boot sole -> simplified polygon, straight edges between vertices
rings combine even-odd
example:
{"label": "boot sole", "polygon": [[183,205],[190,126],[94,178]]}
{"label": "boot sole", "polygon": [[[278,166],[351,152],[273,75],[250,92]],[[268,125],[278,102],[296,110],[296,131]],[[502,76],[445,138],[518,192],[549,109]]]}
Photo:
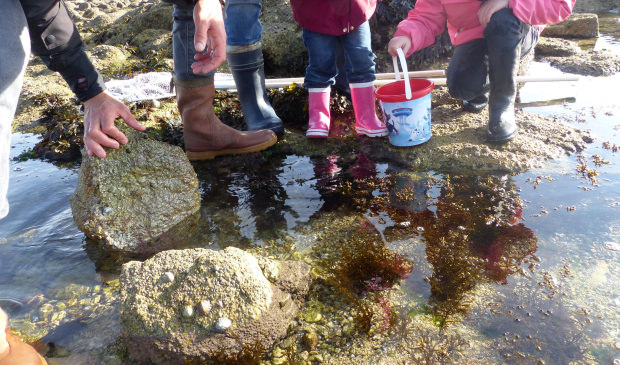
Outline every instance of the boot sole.
{"label": "boot sole", "polygon": [[329,132],[328,130],[318,129],[309,129],[306,133],[306,137],[309,138],[327,138],[329,134]]}
{"label": "boot sole", "polygon": [[362,135],[373,138],[376,137],[383,137],[388,135],[388,133],[387,129],[388,128],[375,130],[363,128],[356,128],[356,133],[358,136]]}
{"label": "boot sole", "polygon": [[487,138],[487,142],[494,143],[504,143],[509,141],[513,139],[518,133],[518,129],[512,133],[506,136],[505,136],[498,138],[494,138],[490,135],[488,133]]}
{"label": "boot sole", "polygon": [[273,135],[271,139],[256,145],[240,148],[229,148],[220,150],[208,151],[195,152],[191,151],[186,151],[186,155],[189,160],[206,160],[213,159],[218,156],[223,155],[232,155],[249,153],[261,151],[273,145],[278,141],[277,136]]}

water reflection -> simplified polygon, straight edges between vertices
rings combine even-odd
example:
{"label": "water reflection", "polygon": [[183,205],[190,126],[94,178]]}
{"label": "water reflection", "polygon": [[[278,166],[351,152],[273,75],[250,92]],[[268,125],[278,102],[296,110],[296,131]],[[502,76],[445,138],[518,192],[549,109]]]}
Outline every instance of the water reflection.
{"label": "water reflection", "polygon": [[341,169],[338,156],[312,157],[292,155],[274,158],[249,170],[244,167],[227,167],[215,169],[196,169],[201,183],[202,197],[201,215],[204,236],[221,246],[245,244],[266,240],[275,240],[287,235],[287,232],[309,222],[318,211],[331,209],[330,203],[341,178]]}
{"label": "water reflection", "polygon": [[[479,283],[488,282],[506,283],[509,276],[522,271],[522,264],[537,260],[535,255],[538,240],[534,231],[523,224],[522,219],[522,204],[511,176],[448,176],[441,178],[388,168],[390,175],[384,179],[357,182],[377,186],[384,193],[371,199],[356,197],[358,202],[365,201],[365,206],[373,217],[381,217],[380,222],[385,223],[384,235],[389,242],[419,236],[425,244],[426,259],[432,268],[432,274],[425,279],[431,287],[428,302],[438,325],[444,325],[458,314],[466,313],[468,306],[468,297]],[[360,187],[354,190],[366,190]]]}

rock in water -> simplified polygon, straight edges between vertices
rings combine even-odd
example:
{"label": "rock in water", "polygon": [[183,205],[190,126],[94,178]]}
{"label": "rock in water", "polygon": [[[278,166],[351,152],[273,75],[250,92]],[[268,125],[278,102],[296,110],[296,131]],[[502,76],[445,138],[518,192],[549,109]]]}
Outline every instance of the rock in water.
{"label": "rock in water", "polygon": [[[308,292],[310,281],[310,267],[302,261],[279,261],[256,257],[237,248],[229,247],[224,250],[217,251],[201,248],[181,250],[170,250],[162,252],[143,262],[133,261],[123,265],[120,281],[122,337],[132,357],[142,363],[166,364],[205,363],[224,354],[233,356],[245,347],[269,349],[286,334],[299,309],[301,299]],[[173,282],[162,282],[161,277],[166,272],[172,272],[177,279]],[[194,308],[190,317],[187,308]]]}
{"label": "rock in water", "polygon": [[88,156],[84,151],[77,186],[74,193],[70,198],[73,217],[76,224],[88,237],[100,242],[108,249],[144,254],[153,253],[172,247],[188,239],[197,223],[200,200],[200,195],[196,173],[181,148],[147,138],[145,134],[128,129],[123,129],[130,141],[118,149],[108,149],[106,158],[102,159],[95,156]]}

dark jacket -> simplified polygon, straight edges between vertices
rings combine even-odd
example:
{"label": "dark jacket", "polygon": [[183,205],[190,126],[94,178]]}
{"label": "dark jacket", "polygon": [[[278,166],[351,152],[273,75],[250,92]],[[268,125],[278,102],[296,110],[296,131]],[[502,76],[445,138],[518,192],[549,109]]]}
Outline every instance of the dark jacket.
{"label": "dark jacket", "polygon": [[91,62],[85,52],[82,40],[62,1],[58,0],[20,0],[23,9],[27,19],[30,35],[32,53],[40,57],[50,70],[59,72],[80,101],[85,101],[105,90],[103,79]]}

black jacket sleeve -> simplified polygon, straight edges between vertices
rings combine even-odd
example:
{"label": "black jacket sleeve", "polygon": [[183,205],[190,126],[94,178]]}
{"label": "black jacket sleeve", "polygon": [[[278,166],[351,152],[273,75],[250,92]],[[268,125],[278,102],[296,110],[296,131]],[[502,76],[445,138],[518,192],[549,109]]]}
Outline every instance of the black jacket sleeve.
{"label": "black jacket sleeve", "polygon": [[62,0],[20,0],[27,19],[30,35],[32,52],[41,58],[49,69],[59,72],[80,101],[85,101],[105,90],[105,85],[101,76],[85,53],[82,40]]}

